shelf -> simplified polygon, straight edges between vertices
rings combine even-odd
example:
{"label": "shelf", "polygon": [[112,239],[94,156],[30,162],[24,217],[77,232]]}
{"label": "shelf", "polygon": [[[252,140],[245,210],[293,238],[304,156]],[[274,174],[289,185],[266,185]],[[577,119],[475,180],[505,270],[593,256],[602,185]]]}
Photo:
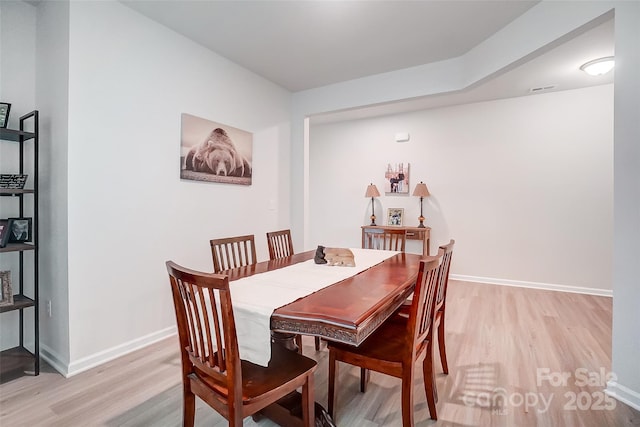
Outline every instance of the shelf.
{"label": "shelf", "polygon": [[37,247],[33,244],[27,243],[9,243],[5,246],[7,247],[0,248],[0,253],[7,252],[13,252],[26,251],[33,250]]}
{"label": "shelf", "polygon": [[25,194],[33,194],[36,192],[32,189],[11,189],[1,188],[0,191],[0,196],[17,196]]}
{"label": "shelf", "polygon": [[[19,117],[19,130],[0,128],[0,141],[4,150],[4,143],[17,144],[9,151],[13,154],[6,159],[3,153],[3,173],[10,171],[19,171],[21,176],[26,169],[30,172],[31,188],[25,188],[24,181],[11,176],[7,179],[3,179],[3,186],[13,188],[0,188],[1,203],[8,209],[3,215],[18,218],[31,217],[30,242],[8,243],[0,249],[3,266],[6,259],[11,258],[11,262],[17,261],[16,265],[12,265],[11,273],[15,280],[12,286],[14,292],[12,304],[0,306],[2,329],[0,333],[4,334],[15,324],[17,341],[14,348],[0,352],[0,384],[25,375],[39,375],[40,367],[39,323],[39,279],[38,268],[39,264],[38,237],[38,194],[39,112],[35,110]],[[33,338],[33,353],[29,350],[30,346],[24,340]],[[6,317],[17,317],[16,322],[5,323]],[[18,256],[4,255],[17,252]],[[28,250],[32,255],[22,256]],[[6,200],[12,197],[17,203]]]}
{"label": "shelf", "polygon": [[5,382],[18,377],[28,374],[33,375],[35,368],[35,356],[25,348],[19,346],[0,352],[0,382]]}
{"label": "shelf", "polygon": [[12,141],[17,142],[24,141],[35,138],[36,134],[34,132],[30,132],[11,129],[4,128],[0,128],[0,139],[8,141]]}
{"label": "shelf", "polygon": [[35,301],[32,299],[20,294],[13,295],[14,303],[10,305],[0,306],[0,313],[12,311],[35,306]]}

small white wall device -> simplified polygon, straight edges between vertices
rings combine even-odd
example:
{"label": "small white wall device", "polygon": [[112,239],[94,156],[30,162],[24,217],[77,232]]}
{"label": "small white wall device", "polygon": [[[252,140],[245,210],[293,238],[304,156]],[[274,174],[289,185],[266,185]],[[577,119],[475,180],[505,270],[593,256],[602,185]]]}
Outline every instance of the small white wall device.
{"label": "small white wall device", "polygon": [[395,136],[395,141],[398,142],[405,142],[409,141],[410,137],[409,133],[396,133]]}

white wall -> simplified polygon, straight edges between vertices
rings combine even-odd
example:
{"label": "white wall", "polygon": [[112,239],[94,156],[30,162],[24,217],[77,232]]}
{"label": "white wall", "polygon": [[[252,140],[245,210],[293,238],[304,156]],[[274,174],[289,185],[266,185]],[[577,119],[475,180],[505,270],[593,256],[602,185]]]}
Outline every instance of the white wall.
{"label": "white wall", "polygon": [[[371,202],[363,197],[367,184],[372,181],[383,192],[386,163],[410,163],[410,195],[418,181],[425,181],[432,195],[424,200],[425,223],[432,228],[431,251],[452,238],[456,239],[456,255],[451,274],[474,280],[514,283],[611,295],[611,253],[613,226],[613,85],[472,104],[328,125],[312,125],[310,135],[310,200],[311,244],[360,246],[360,226],[368,224]],[[387,207],[405,208],[405,225],[418,226],[419,200],[412,196],[386,195],[376,200],[377,224],[384,224]],[[410,142],[396,143],[393,136],[398,132],[409,132]]]}
{"label": "white wall", "polygon": [[35,86],[33,85],[35,73],[35,35],[34,31],[36,19],[34,6],[21,2],[0,2],[0,95],[3,102],[12,103],[9,122],[7,127],[17,129],[19,125],[19,117],[33,110],[35,103]]}
{"label": "white wall", "polygon": [[[37,105],[40,112],[40,164],[39,202],[41,238],[39,242],[40,260],[40,347],[43,357],[58,370],[65,373],[70,360],[69,343],[68,243],[68,184],[67,180],[68,136],[69,48],[69,2],[43,2],[37,7],[36,48],[37,65],[36,78]],[[47,304],[51,300],[51,317],[47,311]]]}
{"label": "white wall", "polygon": [[609,384],[607,390],[616,397],[640,410],[640,309],[640,288],[638,284],[640,275],[640,85],[637,72],[640,68],[640,25],[640,2],[620,2],[616,8],[615,35],[616,51],[615,106],[614,193],[614,278],[612,370],[617,376],[617,380]]}
{"label": "white wall", "polygon": [[[615,7],[613,2],[570,2],[542,1],[504,28],[462,56],[444,61],[371,76],[299,92],[293,94],[292,144],[291,168],[292,172],[291,192],[294,203],[291,207],[292,215],[292,224],[296,237],[304,236],[303,246],[310,248],[309,235],[312,224],[309,218],[310,211],[306,202],[309,196],[309,177],[305,165],[308,158],[308,146],[305,142],[304,119],[322,113],[391,102],[461,90],[519,61],[525,60],[557,39],[600,17]],[[540,22],[545,22],[545,31],[540,31]]]}
{"label": "white wall", "polygon": [[[289,213],[277,211],[278,206],[289,204],[288,195],[279,192],[288,176],[286,153],[289,142],[290,93],[142,16],[117,2],[71,2],[70,8],[68,175],[68,263],[70,350],[69,373],[77,372],[172,333],[175,322],[167,275],[164,262],[170,259],[189,267],[208,271],[212,269],[209,238],[255,232],[259,259],[267,259],[265,232],[280,226]],[[180,114],[184,112],[253,132],[253,186],[241,186],[179,180]]]}
{"label": "white wall", "polygon": [[[23,2],[0,2],[0,101],[12,104],[7,128],[18,129],[20,117],[36,108],[34,77],[35,71],[35,8]],[[0,314],[0,351],[19,344],[19,311]],[[0,142],[0,172],[5,173],[19,173],[19,143]],[[18,252],[0,254],[0,270],[11,270],[14,293],[18,293],[18,283],[19,259]],[[0,197],[0,218],[14,217],[19,215],[18,198]],[[25,290],[32,296],[33,276],[33,252],[24,252],[25,264]],[[31,160],[33,156],[33,144],[28,142],[25,146],[25,172],[29,177],[25,188],[33,188],[33,170]],[[25,313],[25,342],[28,348],[33,349],[33,309],[27,309]],[[26,209],[24,214],[31,216],[32,199],[27,196],[24,200]]]}

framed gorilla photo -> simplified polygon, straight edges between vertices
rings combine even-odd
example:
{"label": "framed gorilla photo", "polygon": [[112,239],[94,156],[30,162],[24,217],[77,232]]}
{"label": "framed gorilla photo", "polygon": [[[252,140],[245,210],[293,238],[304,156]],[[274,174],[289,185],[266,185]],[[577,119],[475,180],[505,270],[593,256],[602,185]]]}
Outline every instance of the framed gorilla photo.
{"label": "framed gorilla photo", "polygon": [[184,113],[181,116],[181,138],[180,179],[247,185],[252,185],[252,156],[253,134],[233,127]]}

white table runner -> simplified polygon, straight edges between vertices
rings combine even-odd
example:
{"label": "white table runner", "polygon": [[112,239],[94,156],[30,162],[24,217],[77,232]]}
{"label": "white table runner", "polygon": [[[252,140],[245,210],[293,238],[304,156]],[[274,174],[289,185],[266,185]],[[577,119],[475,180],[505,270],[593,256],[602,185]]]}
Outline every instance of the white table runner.
{"label": "white table runner", "polygon": [[323,264],[315,264],[313,259],[283,268],[232,281],[230,286],[240,358],[262,366],[267,366],[270,359],[270,317],[274,310],[328,286],[355,275],[385,260],[398,253],[397,251],[386,251],[354,248],[350,248],[354,255],[356,267],[330,266]]}

